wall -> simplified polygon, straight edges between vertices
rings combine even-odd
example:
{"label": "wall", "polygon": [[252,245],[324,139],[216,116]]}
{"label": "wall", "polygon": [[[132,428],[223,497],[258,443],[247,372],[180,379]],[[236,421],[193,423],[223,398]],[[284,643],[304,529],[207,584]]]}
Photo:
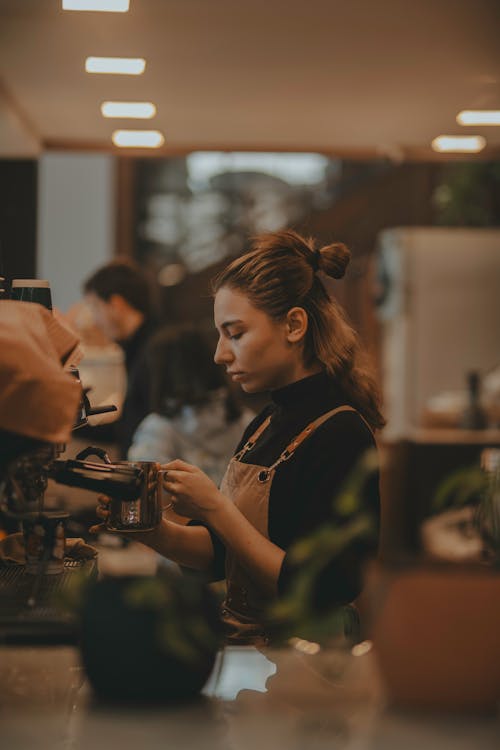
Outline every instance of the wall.
{"label": "wall", "polygon": [[37,277],[50,279],[54,305],[64,311],[81,298],[81,283],[95,268],[111,259],[114,252],[115,232],[115,159],[110,155],[53,152],[42,155],[39,162],[38,195],[38,228]]}
{"label": "wall", "polygon": [[36,219],[37,161],[29,159],[1,159],[0,164],[0,276],[4,275],[9,282],[12,278],[32,278],[35,273],[36,261],[35,255],[36,241]]}

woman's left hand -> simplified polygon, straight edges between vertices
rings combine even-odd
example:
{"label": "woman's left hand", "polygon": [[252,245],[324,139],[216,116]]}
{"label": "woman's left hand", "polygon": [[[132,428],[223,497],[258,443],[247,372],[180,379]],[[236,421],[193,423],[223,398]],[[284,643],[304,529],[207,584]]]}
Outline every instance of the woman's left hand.
{"label": "woman's left hand", "polygon": [[179,515],[198,520],[208,521],[210,516],[221,507],[224,498],[215,484],[206,474],[197,467],[178,459],[161,466],[161,470],[165,471],[163,485],[169,494],[172,504],[172,509]]}

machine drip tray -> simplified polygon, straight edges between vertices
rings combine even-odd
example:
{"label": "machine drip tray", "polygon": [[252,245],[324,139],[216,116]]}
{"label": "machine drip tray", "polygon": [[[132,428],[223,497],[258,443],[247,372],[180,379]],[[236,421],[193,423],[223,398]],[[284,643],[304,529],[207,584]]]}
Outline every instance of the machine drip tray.
{"label": "machine drip tray", "polygon": [[58,574],[46,574],[40,579],[35,596],[35,606],[28,605],[35,585],[36,576],[27,573],[23,565],[8,565],[0,567],[0,644],[22,644],[31,645],[54,644],[75,644],[78,640],[77,622],[74,616],[61,610],[57,603],[58,598],[71,581],[76,571],[92,577],[97,577],[97,559],[83,560],[65,559],[63,572]]}

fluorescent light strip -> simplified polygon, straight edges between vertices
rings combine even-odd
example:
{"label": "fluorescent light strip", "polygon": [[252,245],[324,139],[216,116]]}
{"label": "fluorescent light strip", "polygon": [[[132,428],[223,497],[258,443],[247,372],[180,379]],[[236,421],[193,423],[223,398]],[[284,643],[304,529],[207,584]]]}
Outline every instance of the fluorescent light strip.
{"label": "fluorescent light strip", "polygon": [[102,57],[88,57],[85,62],[85,68],[86,72],[93,73],[121,74],[130,75],[139,75],[143,73],[147,62],[142,58],[124,58]]}
{"label": "fluorescent light strip", "polygon": [[433,150],[439,152],[475,153],[479,152],[486,146],[486,141],[484,137],[480,136],[457,136],[441,135],[433,140],[431,145]]}
{"label": "fluorescent light strip", "polygon": [[122,102],[106,101],[101,104],[101,112],[104,117],[109,118],[126,118],[149,119],[155,116],[156,112],[156,108],[154,104],[150,102]]}
{"label": "fluorescent light strip", "polygon": [[471,125],[478,126],[482,125],[489,126],[496,126],[500,125],[500,110],[464,110],[459,113],[456,118],[457,122],[462,125]]}
{"label": "fluorescent light strip", "polygon": [[91,11],[114,12],[127,12],[129,9],[129,0],[62,0],[62,10],[79,11]]}
{"label": "fluorescent light strip", "polygon": [[165,139],[162,133],[156,130],[115,130],[112,135],[112,142],[119,147],[134,147],[157,148],[163,145]]}

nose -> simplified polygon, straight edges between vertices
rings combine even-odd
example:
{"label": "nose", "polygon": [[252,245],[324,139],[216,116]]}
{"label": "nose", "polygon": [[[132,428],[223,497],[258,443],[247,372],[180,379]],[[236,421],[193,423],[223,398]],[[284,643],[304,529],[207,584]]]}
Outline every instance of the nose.
{"label": "nose", "polygon": [[218,340],[217,346],[214,355],[214,360],[216,364],[226,364],[232,360],[232,354],[227,342],[221,335]]}

